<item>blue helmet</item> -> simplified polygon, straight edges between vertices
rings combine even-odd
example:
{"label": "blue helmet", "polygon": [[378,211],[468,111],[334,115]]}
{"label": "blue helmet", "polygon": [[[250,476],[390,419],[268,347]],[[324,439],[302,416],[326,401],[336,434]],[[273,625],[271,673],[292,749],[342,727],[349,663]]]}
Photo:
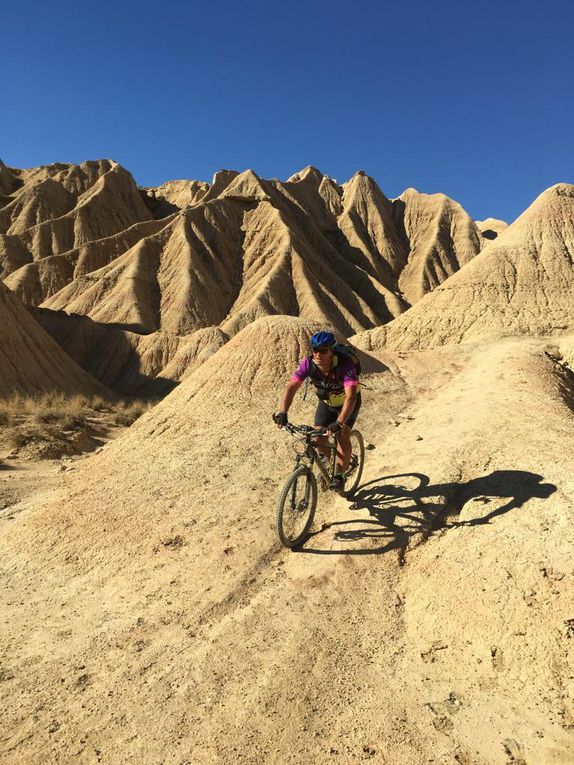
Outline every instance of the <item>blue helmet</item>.
{"label": "blue helmet", "polygon": [[316,333],[311,337],[310,342],[311,348],[314,349],[320,347],[333,347],[336,343],[336,337],[332,332],[328,331],[321,331]]}

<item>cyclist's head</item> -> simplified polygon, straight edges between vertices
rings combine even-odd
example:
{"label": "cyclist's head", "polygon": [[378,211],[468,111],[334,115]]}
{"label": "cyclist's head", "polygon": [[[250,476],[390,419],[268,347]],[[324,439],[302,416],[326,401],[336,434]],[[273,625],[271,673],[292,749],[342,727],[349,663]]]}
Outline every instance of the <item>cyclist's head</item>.
{"label": "cyclist's head", "polygon": [[314,334],[310,339],[310,343],[313,353],[320,353],[324,351],[332,351],[336,343],[335,335],[329,331],[321,331]]}

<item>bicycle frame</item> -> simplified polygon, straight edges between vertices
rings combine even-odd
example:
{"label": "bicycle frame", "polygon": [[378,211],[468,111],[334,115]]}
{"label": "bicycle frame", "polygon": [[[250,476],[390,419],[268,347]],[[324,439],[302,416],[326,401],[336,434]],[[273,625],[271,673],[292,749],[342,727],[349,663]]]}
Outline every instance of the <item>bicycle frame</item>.
{"label": "bicycle frame", "polygon": [[329,474],[321,457],[320,445],[313,441],[318,437],[331,435],[325,430],[316,430],[307,426],[296,426],[289,424],[283,427],[293,435],[300,435],[304,436],[305,442],[305,448],[303,454],[297,454],[295,462],[295,469],[302,464],[307,464],[311,469],[315,463],[321,475],[327,486],[330,486],[335,474],[337,445],[336,441],[333,443],[321,444],[321,449],[328,449],[331,453],[328,463],[330,470]]}

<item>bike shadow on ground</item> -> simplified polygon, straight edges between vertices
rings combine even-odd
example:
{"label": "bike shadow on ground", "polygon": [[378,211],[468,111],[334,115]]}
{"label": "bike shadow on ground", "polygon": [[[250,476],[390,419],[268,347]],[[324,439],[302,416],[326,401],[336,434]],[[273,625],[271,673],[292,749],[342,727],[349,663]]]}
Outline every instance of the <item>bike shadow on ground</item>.
{"label": "bike shadow on ground", "polygon": [[[432,533],[438,530],[464,526],[477,526],[491,523],[494,518],[522,506],[532,498],[546,499],[558,489],[554,484],[543,483],[543,477],[527,471],[515,470],[497,470],[490,474],[460,483],[431,484],[429,477],[421,473],[411,473],[383,476],[362,485],[349,500],[351,512],[367,511],[372,518],[356,518],[325,523],[319,530],[311,533],[299,552],[324,555],[378,555],[397,550],[401,565],[408,548],[414,546],[414,536],[418,545],[425,542]],[[493,504],[493,510],[468,520],[452,520],[454,516],[459,516],[464,506],[471,500],[487,505]],[[339,546],[329,549],[313,545],[330,535]]]}

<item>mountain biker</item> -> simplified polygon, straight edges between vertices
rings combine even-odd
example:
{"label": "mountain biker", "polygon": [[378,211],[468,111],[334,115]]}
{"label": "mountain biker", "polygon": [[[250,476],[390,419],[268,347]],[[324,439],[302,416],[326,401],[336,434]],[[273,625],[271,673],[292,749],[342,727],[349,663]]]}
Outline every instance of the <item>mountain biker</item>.
{"label": "mountain biker", "polygon": [[[319,401],[314,420],[314,426],[319,430],[326,429],[337,438],[337,460],[333,487],[338,491],[343,491],[345,480],[345,472],[349,466],[351,451],[350,433],[358,415],[361,404],[357,368],[349,357],[337,352],[337,342],[334,334],[329,331],[319,331],[312,336],[310,342],[312,356],[306,356],[300,362],[285,390],[279,410],[272,416],[279,428],[288,423],[287,413],[297,391],[307,377],[315,387]],[[317,439],[322,447],[329,443],[325,436]],[[329,450],[324,448],[323,453],[328,456]]]}

